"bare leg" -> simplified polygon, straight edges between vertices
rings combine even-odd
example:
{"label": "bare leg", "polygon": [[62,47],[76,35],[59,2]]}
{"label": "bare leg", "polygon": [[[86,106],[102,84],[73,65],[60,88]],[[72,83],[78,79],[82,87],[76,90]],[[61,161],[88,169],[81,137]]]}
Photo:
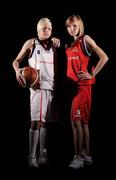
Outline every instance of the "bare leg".
{"label": "bare leg", "polygon": [[79,154],[78,153],[77,148],[77,128],[74,124],[72,128],[73,130],[73,134],[74,146],[75,155]]}
{"label": "bare leg", "polygon": [[81,154],[83,142],[83,129],[81,123],[81,121],[76,121],[77,129],[78,145],[78,153],[79,157]]}
{"label": "bare leg", "polygon": [[73,123],[73,133],[74,141],[75,155],[79,155],[80,156],[81,155],[83,140],[83,130],[81,124],[81,122],[80,121],[76,121],[74,122]]}
{"label": "bare leg", "polygon": [[88,156],[90,155],[90,145],[89,140],[90,142],[90,136],[88,124],[84,124],[83,127],[84,132],[85,146],[85,151]]}

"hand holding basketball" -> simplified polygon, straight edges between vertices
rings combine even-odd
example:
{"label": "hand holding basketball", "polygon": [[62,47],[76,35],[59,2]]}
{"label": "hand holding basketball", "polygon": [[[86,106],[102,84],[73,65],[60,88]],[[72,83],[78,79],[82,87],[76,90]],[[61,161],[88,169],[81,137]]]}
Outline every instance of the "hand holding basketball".
{"label": "hand holding basketball", "polygon": [[17,74],[17,79],[19,83],[22,87],[26,87],[28,88],[33,87],[31,88],[35,89],[39,88],[40,83],[39,85],[40,80],[38,79],[40,79],[39,76],[39,70],[38,72],[35,68],[28,66],[25,67],[19,70],[19,73],[17,73],[18,75]]}
{"label": "hand holding basketball", "polygon": [[19,68],[16,72],[16,78],[20,85],[23,87],[25,86],[25,78],[22,76],[21,71],[22,69]]}

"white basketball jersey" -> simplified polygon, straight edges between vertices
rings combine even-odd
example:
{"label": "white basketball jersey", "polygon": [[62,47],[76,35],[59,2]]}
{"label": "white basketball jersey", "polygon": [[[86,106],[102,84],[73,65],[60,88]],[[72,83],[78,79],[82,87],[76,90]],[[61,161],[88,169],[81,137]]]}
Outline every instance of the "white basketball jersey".
{"label": "white basketball jersey", "polygon": [[54,53],[53,48],[48,49],[50,50],[45,50],[44,48],[36,38],[35,41],[35,47],[33,51],[32,55],[28,60],[30,66],[36,68],[34,69],[40,70],[40,88],[42,89],[46,89],[53,90],[54,80]]}

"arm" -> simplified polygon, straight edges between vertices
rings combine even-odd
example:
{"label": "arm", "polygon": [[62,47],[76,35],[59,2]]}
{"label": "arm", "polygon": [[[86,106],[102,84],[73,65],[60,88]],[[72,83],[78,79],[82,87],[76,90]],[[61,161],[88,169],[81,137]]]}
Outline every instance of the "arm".
{"label": "arm", "polygon": [[20,74],[21,68],[20,70],[19,65],[26,55],[31,52],[31,51],[33,47],[34,43],[33,39],[29,39],[31,40],[27,40],[22,47],[16,58],[13,62],[13,67],[15,71],[16,75],[16,78],[17,80],[20,84],[22,87],[24,84],[24,79],[22,75]]}
{"label": "arm", "polygon": [[79,78],[87,79],[91,79],[91,78],[96,76],[106,63],[108,61],[108,57],[104,51],[99,47],[91,37],[87,35],[85,40],[87,45],[87,48],[96,53],[96,54],[99,58],[99,60],[95,68],[92,73],[93,74],[89,74],[87,71],[86,73],[82,72],[79,73]]}

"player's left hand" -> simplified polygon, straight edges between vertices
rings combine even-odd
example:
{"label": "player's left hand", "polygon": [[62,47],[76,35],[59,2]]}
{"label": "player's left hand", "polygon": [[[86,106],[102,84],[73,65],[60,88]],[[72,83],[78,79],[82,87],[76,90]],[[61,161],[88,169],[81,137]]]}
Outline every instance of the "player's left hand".
{"label": "player's left hand", "polygon": [[78,78],[81,80],[88,80],[92,78],[92,76],[88,71],[84,72],[85,71],[79,71],[78,74]]}

